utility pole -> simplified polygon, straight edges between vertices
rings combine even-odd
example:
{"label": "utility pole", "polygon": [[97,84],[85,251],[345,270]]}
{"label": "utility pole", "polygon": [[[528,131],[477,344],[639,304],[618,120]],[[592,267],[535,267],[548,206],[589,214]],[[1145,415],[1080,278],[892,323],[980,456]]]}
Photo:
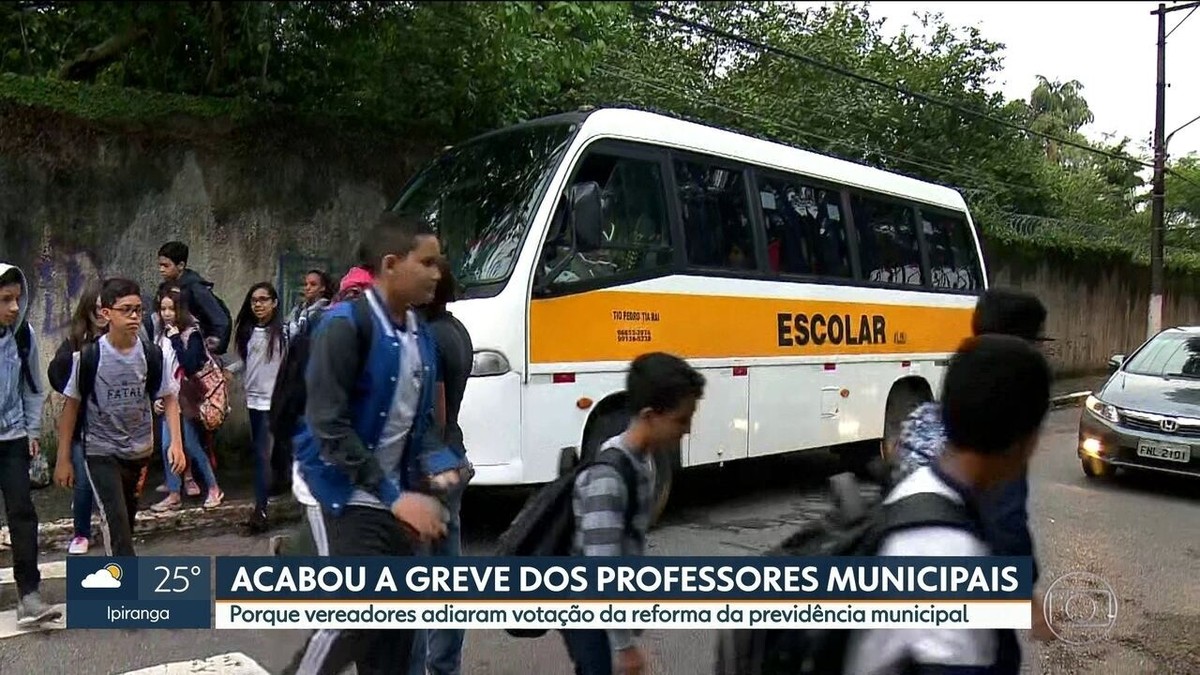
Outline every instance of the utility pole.
{"label": "utility pole", "polygon": [[1175,5],[1169,8],[1163,2],[1152,14],[1157,15],[1157,38],[1156,120],[1153,139],[1154,151],[1153,165],[1150,257],[1151,261],[1151,287],[1148,317],[1148,338],[1157,334],[1162,328],[1162,319],[1165,284],[1164,263],[1164,241],[1165,235],[1164,212],[1166,148],[1164,138],[1165,128],[1165,101],[1166,79],[1165,71],[1166,41],[1166,15],[1171,12],[1194,8],[1200,5],[1199,1]]}

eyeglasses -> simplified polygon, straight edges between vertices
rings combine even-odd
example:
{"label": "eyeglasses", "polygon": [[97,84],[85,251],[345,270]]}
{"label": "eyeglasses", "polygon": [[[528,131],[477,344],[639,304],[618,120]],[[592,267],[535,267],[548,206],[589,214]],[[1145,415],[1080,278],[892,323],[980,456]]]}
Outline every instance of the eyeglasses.
{"label": "eyeglasses", "polygon": [[132,317],[136,315],[142,315],[144,309],[140,304],[135,306],[123,306],[110,308],[113,310],[120,313],[128,317]]}
{"label": "eyeglasses", "polygon": [[251,296],[251,304],[267,304],[273,301],[273,298],[268,297],[256,296]]}

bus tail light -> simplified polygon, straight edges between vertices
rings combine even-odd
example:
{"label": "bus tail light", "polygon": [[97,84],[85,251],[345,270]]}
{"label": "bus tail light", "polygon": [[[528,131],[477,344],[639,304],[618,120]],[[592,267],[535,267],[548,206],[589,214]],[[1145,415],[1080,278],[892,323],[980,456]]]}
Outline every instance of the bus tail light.
{"label": "bus tail light", "polygon": [[482,377],[502,375],[510,372],[510,366],[508,360],[502,353],[492,350],[478,350],[474,352],[470,377]]}

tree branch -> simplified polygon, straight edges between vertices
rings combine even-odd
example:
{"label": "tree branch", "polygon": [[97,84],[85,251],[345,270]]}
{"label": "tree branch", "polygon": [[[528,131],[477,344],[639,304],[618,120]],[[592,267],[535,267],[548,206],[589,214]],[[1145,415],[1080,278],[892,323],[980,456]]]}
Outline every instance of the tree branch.
{"label": "tree branch", "polygon": [[147,29],[141,25],[133,25],[122,32],[109,38],[98,45],[87,49],[71,62],[63,66],[60,72],[61,79],[76,81],[92,81],[100,71],[120,58],[123,53],[139,40],[149,35]]}

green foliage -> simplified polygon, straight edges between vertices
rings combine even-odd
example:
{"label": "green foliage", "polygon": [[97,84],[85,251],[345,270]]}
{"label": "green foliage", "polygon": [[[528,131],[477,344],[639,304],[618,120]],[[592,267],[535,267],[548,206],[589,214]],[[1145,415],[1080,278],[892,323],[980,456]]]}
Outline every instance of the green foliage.
{"label": "green foliage", "polygon": [[[271,108],[356,128],[450,143],[507,124],[584,105],[627,104],[661,109],[962,189],[987,236],[997,241],[1093,255],[1144,258],[1150,228],[1143,167],[1022,132],[1014,124],[1086,145],[1080,130],[1093,119],[1081,82],[1040,79],[1026,100],[1006,101],[991,85],[1002,64],[1003,47],[975,27],[952,27],[938,14],[925,14],[912,29],[886,32],[865,3],[838,2],[807,9],[770,1],[652,2],[308,2],[0,2],[0,74],[0,98],[64,111],[90,119],[153,119],[171,114],[242,119]],[[1200,191],[1174,175],[1167,180],[1168,262],[1190,270],[1200,248]],[[803,61],[763,51],[652,16],[654,8],[922,93],[987,116],[972,115],[852,79]],[[1200,185],[1196,158],[1184,158],[1174,168]],[[1119,156],[1131,152],[1129,138],[1096,145]]]}

